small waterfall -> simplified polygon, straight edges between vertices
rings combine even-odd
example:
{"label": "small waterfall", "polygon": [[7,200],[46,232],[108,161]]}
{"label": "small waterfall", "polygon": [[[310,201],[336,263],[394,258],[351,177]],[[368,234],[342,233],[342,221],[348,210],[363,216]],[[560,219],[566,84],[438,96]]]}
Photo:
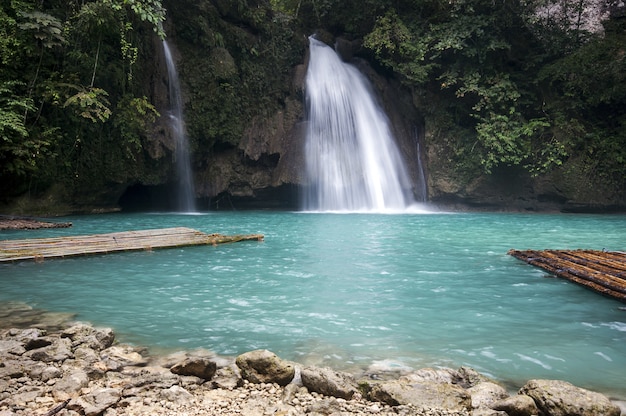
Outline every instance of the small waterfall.
{"label": "small waterfall", "polygon": [[195,212],[195,193],[190,158],[188,139],[186,134],[183,116],[183,107],[180,84],[175,64],[168,43],[164,39],[163,46],[168,72],[169,101],[170,105],[169,124],[176,143],[175,160],[177,171],[178,186],[177,193],[177,210],[184,212]]}
{"label": "small waterfall", "polygon": [[355,67],[342,61],[332,48],[310,36],[310,60],[306,78],[307,111],[309,119],[305,150],[307,179],[309,188],[304,198],[304,209],[327,211],[371,211],[375,212],[404,211],[414,202],[407,172],[391,132],[386,115],[376,102],[368,81]]}
{"label": "small waterfall", "polygon": [[418,179],[416,185],[416,192],[415,192],[417,201],[421,203],[427,203],[428,193],[426,175],[424,165],[422,159],[422,152],[421,148],[420,139],[421,134],[418,128],[414,126],[413,131],[414,139],[416,143],[416,154],[418,162]]}

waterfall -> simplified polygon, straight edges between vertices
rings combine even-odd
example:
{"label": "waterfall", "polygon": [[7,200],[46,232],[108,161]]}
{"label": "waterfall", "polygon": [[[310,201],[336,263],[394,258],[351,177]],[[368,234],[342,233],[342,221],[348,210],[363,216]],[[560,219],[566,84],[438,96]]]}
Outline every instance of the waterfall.
{"label": "waterfall", "polygon": [[195,193],[192,173],[190,159],[188,139],[186,134],[183,116],[183,107],[180,84],[175,64],[168,43],[164,39],[163,46],[167,66],[170,110],[169,115],[169,126],[174,137],[176,146],[175,157],[178,184],[177,193],[177,207],[178,211],[187,212],[193,212],[196,210],[195,205]]}
{"label": "waterfall", "polygon": [[418,202],[424,203],[427,201],[428,193],[426,175],[424,165],[422,162],[422,152],[420,142],[420,136],[419,129],[414,126],[413,131],[414,139],[416,143],[416,155],[418,163],[418,179],[416,183],[416,190],[415,194]]}
{"label": "waterfall", "polygon": [[326,211],[364,211],[377,212],[404,211],[414,202],[408,175],[402,159],[391,132],[387,117],[377,103],[367,79],[353,66],[342,61],[332,48],[310,36],[310,59],[306,77],[307,110],[309,118],[305,150],[308,189],[304,197],[304,209]]}

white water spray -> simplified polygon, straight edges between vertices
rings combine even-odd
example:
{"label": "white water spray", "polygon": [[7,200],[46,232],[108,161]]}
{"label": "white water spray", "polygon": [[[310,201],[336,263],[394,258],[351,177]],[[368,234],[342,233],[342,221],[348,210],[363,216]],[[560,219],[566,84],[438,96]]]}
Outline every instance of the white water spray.
{"label": "white water spray", "polygon": [[309,190],[305,197],[303,209],[317,211],[366,211],[377,212],[404,211],[414,202],[411,193],[411,185],[403,162],[392,135],[386,115],[376,102],[367,79],[353,66],[342,61],[332,48],[310,36],[310,60],[306,78],[306,92],[309,119],[305,151]]}
{"label": "white water spray", "polygon": [[183,115],[183,107],[181,91],[179,79],[176,68],[168,43],[164,39],[163,44],[164,53],[168,72],[168,79],[170,110],[170,127],[176,143],[175,160],[177,169],[178,181],[177,210],[184,212],[195,212],[195,193],[191,167],[188,140],[185,130]]}

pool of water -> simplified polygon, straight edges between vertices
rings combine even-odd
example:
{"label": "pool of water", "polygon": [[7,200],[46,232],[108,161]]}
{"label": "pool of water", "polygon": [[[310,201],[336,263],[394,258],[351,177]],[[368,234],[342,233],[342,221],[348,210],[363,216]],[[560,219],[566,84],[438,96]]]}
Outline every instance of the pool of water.
{"label": "pool of water", "polygon": [[520,385],[530,378],[560,379],[626,399],[626,312],[620,309],[624,304],[601,296],[567,281],[556,279],[506,254],[509,249],[626,249],[626,215],[447,213],[386,215],[277,212],[222,212],[193,215],[165,214],[115,214],[66,218],[74,224],[70,229],[0,232],[0,239],[26,238],[97,233],[178,226],[226,234],[263,233],[266,241],[127,253],[0,265],[0,301],[19,301],[47,310],[78,313],[78,319],[114,328],[122,341],[146,345],[158,350],[205,348],[228,356],[259,348],[268,348],[283,358],[346,369],[375,367],[392,369],[466,365],[511,385]]}

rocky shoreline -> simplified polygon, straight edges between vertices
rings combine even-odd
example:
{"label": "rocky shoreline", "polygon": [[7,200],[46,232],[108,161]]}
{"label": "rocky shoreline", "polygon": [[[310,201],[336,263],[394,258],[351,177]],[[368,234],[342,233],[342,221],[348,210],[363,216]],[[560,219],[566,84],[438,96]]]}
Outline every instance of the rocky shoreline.
{"label": "rocky shoreline", "polygon": [[305,366],[284,360],[267,350],[250,351],[233,359],[220,357],[203,350],[152,357],[144,348],[117,343],[111,328],[96,328],[88,324],[73,322],[70,315],[40,312],[21,304],[13,304],[0,309],[0,416],[43,415],[49,416],[186,415],[244,415],[248,416],[277,415],[287,416],[306,415],[525,416],[535,415],[556,416],[574,415],[591,416],[620,416],[622,403],[612,402],[604,395],[579,388],[563,381],[551,380],[530,380],[516,393],[510,394],[504,387],[471,369],[425,368],[408,374],[356,376],[328,368]]}
{"label": "rocky shoreline", "polygon": [[68,228],[72,226],[72,222],[55,222],[38,220],[33,218],[19,217],[0,215],[0,230],[32,230],[48,228]]}

